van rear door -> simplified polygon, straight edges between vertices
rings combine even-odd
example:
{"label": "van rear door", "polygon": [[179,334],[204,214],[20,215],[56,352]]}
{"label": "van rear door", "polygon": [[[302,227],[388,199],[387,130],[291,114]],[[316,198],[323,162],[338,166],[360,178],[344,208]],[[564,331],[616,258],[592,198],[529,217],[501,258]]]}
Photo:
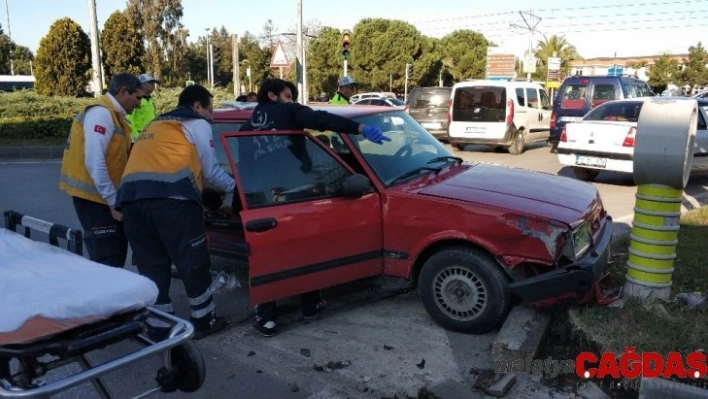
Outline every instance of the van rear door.
{"label": "van rear door", "polygon": [[413,91],[411,98],[409,98],[409,114],[425,128],[428,132],[446,131],[448,122],[447,114],[448,110],[448,102],[450,98],[451,88],[440,87],[442,88],[420,88]]}
{"label": "van rear door", "polygon": [[513,118],[513,102],[509,104],[506,87],[501,85],[485,84],[461,86],[454,90],[451,113],[450,132],[450,137],[473,139],[478,139],[482,142],[489,140],[499,140],[505,137],[508,126]]}

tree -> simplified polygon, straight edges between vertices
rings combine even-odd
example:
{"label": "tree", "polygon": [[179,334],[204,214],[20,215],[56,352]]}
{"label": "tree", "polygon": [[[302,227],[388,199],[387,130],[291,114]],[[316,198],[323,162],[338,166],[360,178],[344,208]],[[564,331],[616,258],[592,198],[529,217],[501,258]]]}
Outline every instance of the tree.
{"label": "tree", "polygon": [[215,54],[218,52],[220,55],[214,66],[215,85],[226,87],[228,83],[233,81],[233,73],[232,40],[231,35],[223,25],[220,30],[213,29],[210,35],[210,44],[213,46]]}
{"label": "tree", "polygon": [[343,72],[342,43],[341,41],[342,37],[340,30],[332,27],[324,27],[319,30],[318,37],[310,43],[307,54],[308,82],[310,93],[315,94],[322,92],[329,94],[335,93],[338,87],[338,80]]}
{"label": "tree", "polygon": [[88,80],[88,72],[91,68],[90,53],[90,41],[88,36],[77,23],[67,17],[56,21],[52,24],[47,35],[42,38],[36,57],[35,75],[36,79],[35,90],[42,95],[64,95],[77,96],[83,94]]}
{"label": "tree", "polygon": [[533,75],[533,79],[542,81],[546,81],[548,72],[548,58],[555,56],[561,59],[561,78],[568,76],[570,74],[571,66],[573,61],[583,59],[577,52],[576,48],[566,40],[564,36],[553,35],[550,37],[538,42],[535,53],[535,56],[538,60],[536,71]]}
{"label": "tree", "polygon": [[453,81],[462,81],[466,79],[483,79],[486,74],[486,56],[488,47],[490,43],[481,33],[470,30],[456,30],[441,39],[438,46],[438,52],[446,69],[451,74]]}
{"label": "tree", "polygon": [[681,69],[678,60],[672,58],[670,54],[662,54],[649,69],[649,81],[648,83],[655,92],[660,93],[664,91],[670,83],[677,82],[681,75]]}
{"label": "tree", "polygon": [[680,79],[683,84],[691,86],[691,91],[696,86],[702,86],[708,83],[708,70],[705,65],[708,61],[708,56],[705,49],[700,42],[695,46],[690,46],[688,58],[684,60],[684,68]]}
{"label": "tree", "polygon": [[181,71],[173,68],[180,68],[185,59],[187,49],[186,38],[188,34],[180,21],[183,15],[183,8],[180,0],[129,0],[125,15],[141,35],[146,43],[146,50],[143,60],[144,68],[149,72],[154,73],[156,78],[165,82],[182,80]]}
{"label": "tree", "polygon": [[206,38],[202,36],[195,42],[189,44],[185,57],[184,62],[188,76],[193,80],[205,85],[207,80],[207,69],[206,46]]}
{"label": "tree", "polygon": [[5,34],[0,23],[0,74],[10,74],[10,59],[9,57],[11,53],[11,42],[9,37]]}
{"label": "tree", "polygon": [[17,45],[11,42],[12,50],[11,54],[13,63],[14,73],[20,75],[31,75],[33,69],[32,64],[34,60],[34,56],[28,47]]}
{"label": "tree", "polygon": [[272,49],[268,48],[261,48],[258,39],[247,31],[239,40],[240,70],[240,79],[248,91],[248,85],[247,68],[251,66],[251,80],[254,87],[264,80],[272,76],[272,70],[270,67],[270,63],[272,56]]}
{"label": "tree", "polygon": [[634,70],[634,77],[637,78],[639,77],[639,71],[643,68],[647,68],[650,64],[646,61],[640,61],[636,62],[629,62],[625,64],[625,67],[630,68]]}
{"label": "tree", "polygon": [[263,28],[263,32],[260,43],[264,47],[270,48],[274,48],[277,42],[276,33],[277,35],[277,29],[273,23],[272,19],[268,19],[266,23],[264,24]]}
{"label": "tree", "polygon": [[127,17],[123,13],[116,11],[110,15],[104,26],[101,36],[102,60],[104,67],[107,80],[115,73],[124,72],[139,74],[143,72],[142,57],[144,54],[143,39],[136,28],[132,25]]}

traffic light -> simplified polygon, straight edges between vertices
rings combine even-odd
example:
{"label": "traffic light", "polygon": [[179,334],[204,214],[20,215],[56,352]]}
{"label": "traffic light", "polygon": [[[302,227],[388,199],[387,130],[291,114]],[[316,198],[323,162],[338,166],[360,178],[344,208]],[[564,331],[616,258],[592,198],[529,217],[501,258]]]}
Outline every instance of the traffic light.
{"label": "traffic light", "polygon": [[212,62],[214,65],[218,65],[220,60],[220,47],[216,46],[214,46],[213,49],[213,58]]}
{"label": "traffic light", "polygon": [[409,78],[412,72],[412,64],[408,64],[408,62],[405,67],[406,67],[405,74],[407,78]]}
{"label": "traffic light", "polygon": [[344,60],[348,60],[350,53],[350,33],[348,32],[344,32],[342,39],[343,44],[342,42],[343,49],[342,53]]}

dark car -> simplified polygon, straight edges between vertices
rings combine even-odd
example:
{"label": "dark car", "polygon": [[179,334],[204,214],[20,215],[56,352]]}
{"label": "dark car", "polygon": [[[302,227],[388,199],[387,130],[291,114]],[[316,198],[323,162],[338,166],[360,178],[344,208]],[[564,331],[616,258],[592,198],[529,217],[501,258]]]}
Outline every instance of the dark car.
{"label": "dark car", "polygon": [[450,87],[416,87],[410,91],[406,107],[407,112],[429,132],[438,139],[442,139],[447,137],[449,122],[448,111],[452,88]]}
{"label": "dark car", "polygon": [[550,125],[550,136],[549,141],[554,144],[558,144],[565,123],[580,121],[590,110],[607,101],[650,96],[656,95],[645,81],[633,77],[607,76],[573,76],[564,80],[555,97]]}
{"label": "dark car", "polygon": [[590,301],[605,273],[613,225],[603,206],[597,189],[591,184],[557,176],[487,164],[461,162],[404,111],[390,107],[319,107],[314,109],[327,110],[366,125],[379,126],[392,141],[377,145],[358,135],[313,131],[237,131],[253,111],[233,109],[215,110],[213,127],[217,156],[223,168],[236,177],[236,191],[212,208],[213,213],[207,216],[208,243],[211,253],[248,262],[251,304],[260,303],[373,276],[385,276],[419,288],[421,299],[432,318],[447,329],[476,333],[485,332],[502,322],[513,303],[522,302],[543,306],[567,300]]}

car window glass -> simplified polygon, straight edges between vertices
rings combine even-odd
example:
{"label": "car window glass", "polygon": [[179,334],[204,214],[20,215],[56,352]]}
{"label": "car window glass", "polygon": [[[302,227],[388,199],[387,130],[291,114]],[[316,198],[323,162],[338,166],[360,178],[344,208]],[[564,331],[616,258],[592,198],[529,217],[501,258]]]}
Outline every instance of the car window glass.
{"label": "car window glass", "polygon": [[[212,122],[212,130],[215,152],[218,164],[225,171],[230,174],[232,172],[226,154],[222,145],[221,146],[220,137],[221,133],[228,132],[237,132],[243,124],[240,122]],[[232,156],[237,156],[238,152],[232,152]]]}
{"label": "car window glass", "polygon": [[568,84],[562,89],[561,98],[561,109],[585,109],[585,105],[587,90],[587,86],[584,84]]}
{"label": "car window glass", "polygon": [[620,102],[606,103],[592,110],[585,116],[583,120],[592,121],[614,121],[637,122],[639,117],[643,102],[639,101],[622,101]]}
{"label": "car window glass", "polygon": [[[698,112],[698,118],[697,129],[700,130],[708,130],[708,126],[707,125],[703,115],[701,112]],[[704,106],[702,107],[704,112],[708,112],[708,106]]]}
{"label": "car window glass", "polygon": [[285,134],[281,135],[263,135],[235,137],[228,139],[238,141],[239,157],[238,172],[242,189],[246,198],[246,203],[249,208],[254,208],[303,201],[308,201],[339,196],[341,183],[351,173],[313,139],[307,135],[297,134]]}
{"label": "car window glass", "polygon": [[544,110],[551,110],[552,108],[550,101],[550,99],[545,89],[541,89],[539,92],[540,94],[541,104],[541,108]]}
{"label": "car window glass", "polygon": [[380,106],[387,105],[383,100],[377,99],[372,99],[370,103],[373,105]]}
{"label": "car window glass", "polygon": [[495,86],[471,86],[456,89],[454,96],[452,120],[466,122],[504,122],[506,117],[506,91],[505,87]]}
{"label": "car window glass", "polygon": [[594,108],[602,103],[616,99],[615,86],[612,84],[595,84],[593,90],[592,97],[592,101],[591,108]]}
{"label": "car window glass", "polygon": [[530,108],[534,108],[538,109],[539,107],[539,103],[538,92],[536,88],[526,88],[527,102],[527,106]]}
{"label": "car window glass", "polygon": [[450,90],[416,90],[410,101],[410,108],[426,108],[430,107],[437,108],[446,108],[450,97]]}
{"label": "car window glass", "polygon": [[516,90],[517,101],[520,106],[526,106],[526,99],[525,92],[523,88],[516,88],[515,92]]}

